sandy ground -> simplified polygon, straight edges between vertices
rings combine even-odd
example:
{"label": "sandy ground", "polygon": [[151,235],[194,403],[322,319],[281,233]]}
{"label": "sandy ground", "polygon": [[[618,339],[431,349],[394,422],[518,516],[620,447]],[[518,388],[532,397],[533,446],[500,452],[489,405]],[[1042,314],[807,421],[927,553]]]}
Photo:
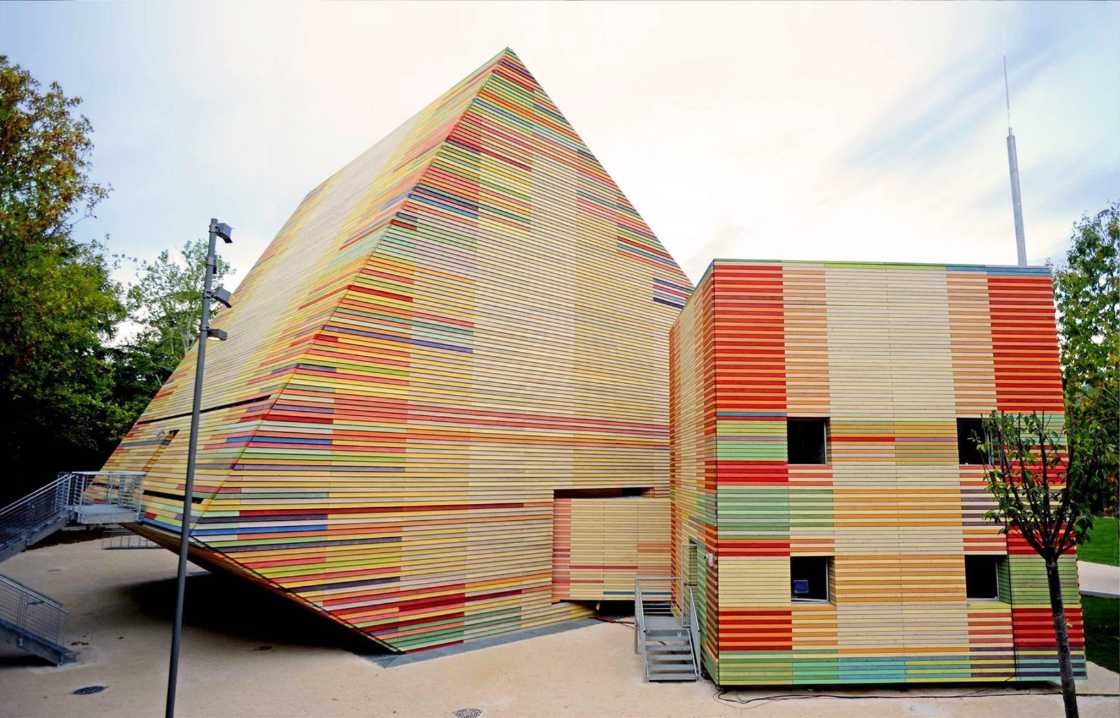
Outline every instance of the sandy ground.
{"label": "sandy ground", "polygon": [[[450,717],[463,708],[481,709],[481,718],[528,716],[692,717],[697,716],[880,716],[1014,716],[1024,718],[1061,715],[1060,699],[1045,687],[1010,689],[988,686],[918,687],[905,691],[832,690],[843,698],[818,697],[811,691],[749,691],[720,694],[711,683],[645,684],[634,652],[630,626],[606,623],[446,657],[386,668],[348,650],[346,635],[282,600],[212,575],[197,575],[190,579],[177,712],[180,717],[269,716]],[[80,662],[57,669],[11,653],[0,653],[0,717],[153,716],[163,714],[176,557],[164,550],[102,550],[99,542],[51,546],[19,555],[2,565],[5,573],[62,600],[72,611],[66,637],[80,653]],[[1090,665],[1090,680],[1080,683],[1082,716],[1115,718],[1120,712],[1120,676]],[[77,697],[71,691],[94,683],[107,686],[102,693]],[[737,702],[789,693],[793,699]]]}
{"label": "sandy ground", "polygon": [[1090,562],[1078,561],[1078,568],[1079,583],[1081,591],[1101,596],[1107,596],[1120,597],[1120,567]]}

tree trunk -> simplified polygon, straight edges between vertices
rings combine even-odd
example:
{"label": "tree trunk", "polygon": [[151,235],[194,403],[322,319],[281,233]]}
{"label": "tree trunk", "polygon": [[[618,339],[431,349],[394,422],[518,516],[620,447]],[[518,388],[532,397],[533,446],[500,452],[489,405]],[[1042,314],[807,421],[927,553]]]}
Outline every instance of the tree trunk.
{"label": "tree trunk", "polygon": [[1046,565],[1049,591],[1058,657],[1061,685],[1066,718],[1078,718],[1078,709],[1066,617],[1057,562],[1047,560]]}

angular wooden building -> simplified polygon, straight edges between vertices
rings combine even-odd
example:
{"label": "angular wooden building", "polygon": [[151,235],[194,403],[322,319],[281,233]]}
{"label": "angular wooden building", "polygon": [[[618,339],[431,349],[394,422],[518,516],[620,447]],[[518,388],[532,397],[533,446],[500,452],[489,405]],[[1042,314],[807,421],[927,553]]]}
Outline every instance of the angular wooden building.
{"label": "angular wooden building", "polygon": [[[228,342],[211,342],[207,364],[191,537],[191,560],[260,583],[397,651],[434,647],[589,615],[591,601],[632,598],[634,575],[668,573],[668,332],[692,288],[689,281],[524,64],[507,48],[308,194],[244,280],[215,325],[229,332]],[[173,549],[179,534],[195,354],[192,350],[168,380],[105,467],[145,471],[141,533]]]}
{"label": "angular wooden building", "polygon": [[[671,420],[674,568],[699,586],[703,666],[720,685],[1031,680],[1058,676],[1044,566],[1020,536],[1005,537],[983,517],[990,504],[971,437],[980,417],[993,410],[1063,412],[1051,279],[1047,268],[716,260],[711,264],[673,329],[671,341]],[[1078,676],[1085,672],[1075,558],[1063,558],[1061,571]]]}

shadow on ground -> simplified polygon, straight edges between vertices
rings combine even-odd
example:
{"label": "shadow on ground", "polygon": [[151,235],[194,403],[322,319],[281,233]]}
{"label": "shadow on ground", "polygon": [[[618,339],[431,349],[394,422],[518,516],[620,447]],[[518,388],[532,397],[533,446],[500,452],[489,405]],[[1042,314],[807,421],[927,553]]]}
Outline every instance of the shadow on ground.
{"label": "shadow on ground", "polygon": [[[382,655],[390,652],[309,610],[250,583],[195,569],[187,577],[184,616],[184,629],[201,628],[230,637],[260,644],[255,650],[269,650],[276,645],[335,648],[363,655]],[[137,584],[122,588],[122,595],[134,605],[138,612],[165,623],[170,628],[174,613],[176,594],[176,582],[174,578]]]}
{"label": "shadow on ground", "polygon": [[11,668],[21,668],[26,667],[37,668],[54,665],[36,656],[24,653],[15,648],[4,645],[0,645],[0,670]]}

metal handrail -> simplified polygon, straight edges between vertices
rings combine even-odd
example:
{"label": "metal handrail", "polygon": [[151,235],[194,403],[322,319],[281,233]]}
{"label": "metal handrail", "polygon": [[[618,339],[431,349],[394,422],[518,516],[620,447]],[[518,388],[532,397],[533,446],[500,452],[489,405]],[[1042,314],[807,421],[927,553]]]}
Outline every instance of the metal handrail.
{"label": "metal handrail", "polygon": [[[0,509],[0,558],[19,551],[72,520],[87,523],[96,523],[99,515],[105,521],[119,521],[123,513],[116,508],[128,509],[139,515],[143,472],[92,472],[61,472],[57,478],[22,498]],[[21,641],[28,636],[52,647],[45,653],[60,663],[73,655],[59,644],[68,612],[61,603],[9,577],[0,576],[0,621],[15,629]],[[107,510],[89,508],[98,504],[113,507]]]}
{"label": "metal handrail", "polygon": [[11,516],[23,512],[30,506],[36,506],[44,504],[43,499],[47,499],[46,506],[55,506],[53,499],[59,497],[58,488],[67,482],[67,475],[60,475],[59,477],[27,495],[0,509],[0,522],[4,522]]}
{"label": "metal handrail", "polygon": [[62,523],[71,518],[83,507],[99,504],[110,504],[139,512],[143,472],[117,471],[99,472],[93,471],[61,472],[57,478],[27,495],[0,509],[0,552],[20,542],[34,540],[36,533],[56,522]]}
{"label": "metal handrail", "polygon": [[0,584],[4,584],[28,595],[35,600],[41,602],[54,606],[65,611],[63,605],[55,599],[17,580],[5,575],[0,575]]}
{"label": "metal handrail", "polygon": [[72,511],[80,507],[96,504],[109,504],[130,509],[138,509],[140,505],[140,487],[145,473],[130,471],[77,471],[64,473],[60,478],[69,478],[67,506]]}
{"label": "metal handrail", "polygon": [[[645,659],[645,646],[640,637],[645,635],[645,618],[648,610],[650,615],[673,615],[679,606],[682,626],[687,630],[692,649],[693,669],[696,676],[700,677],[700,643],[694,585],[687,583],[683,577],[671,576],[636,576],[634,593],[635,607],[635,652],[643,656],[643,670],[648,681],[648,663]],[[654,607],[646,608],[646,590],[643,590],[643,583],[654,588]]]}
{"label": "metal handrail", "polygon": [[57,520],[62,516],[69,493],[70,479],[64,475],[51,482],[0,510],[0,551],[25,540],[31,534]]}
{"label": "metal handrail", "polygon": [[701,649],[698,630],[698,623],[694,591],[693,585],[686,584],[682,584],[687,588],[689,609],[687,617],[687,623],[693,648],[693,659],[694,669],[698,678],[701,674],[700,663],[700,653]]}
{"label": "metal handrail", "polygon": [[[674,588],[680,581],[679,577],[670,576],[647,575],[635,577],[635,601],[640,592],[645,600],[652,600],[658,603],[668,604],[668,608],[659,606],[653,609],[657,613],[662,613],[666,611],[671,614],[675,593]],[[643,582],[646,586],[643,591]]]}
{"label": "metal handrail", "polygon": [[635,653],[642,655],[644,660],[644,647],[639,637],[645,634],[644,611],[640,586],[640,577],[635,577],[635,617],[634,646]]}
{"label": "metal handrail", "polygon": [[61,633],[68,611],[57,601],[13,579],[0,575],[0,618],[27,632],[32,633],[57,645],[60,641]]}

